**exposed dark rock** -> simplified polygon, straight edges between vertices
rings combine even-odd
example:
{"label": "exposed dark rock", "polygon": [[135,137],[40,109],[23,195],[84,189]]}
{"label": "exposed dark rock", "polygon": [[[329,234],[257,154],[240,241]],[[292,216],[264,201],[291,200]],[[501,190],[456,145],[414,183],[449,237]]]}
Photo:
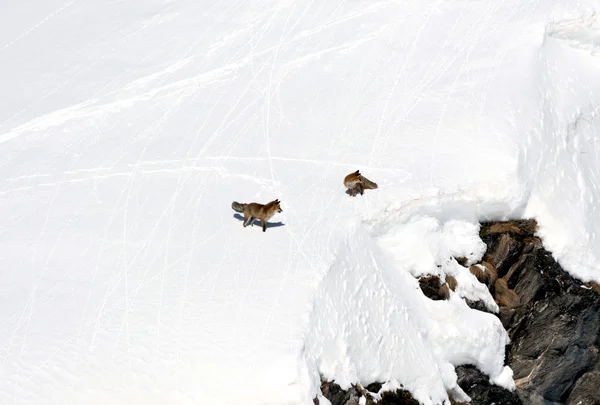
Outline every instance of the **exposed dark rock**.
{"label": "exposed dark rock", "polygon": [[582,283],[566,273],[543,246],[541,240],[533,235],[536,222],[528,221],[510,221],[506,222],[482,224],[480,235],[489,248],[485,258],[497,267],[499,277],[491,291],[500,307],[499,317],[511,337],[511,343],[507,348],[507,363],[513,369],[517,392],[524,404],[546,405],[567,404],[600,404],[600,356],[597,349],[600,344],[600,286],[595,283]]}
{"label": "exposed dark rock", "polygon": [[[334,382],[323,382],[321,385],[321,389],[322,395],[330,401],[332,405],[358,405],[361,398],[364,396],[366,400],[366,405],[374,405],[374,401],[369,391],[363,388],[359,384],[358,386],[354,385],[347,390],[343,390],[339,385]],[[318,405],[318,398],[317,403]]]}
{"label": "exposed dark rock", "polygon": [[455,258],[456,262],[462,266],[466,266],[467,265],[468,259],[465,257],[458,257],[460,258]]}
{"label": "exposed dark rock", "polygon": [[382,388],[383,384],[378,382],[374,382],[366,386],[365,389],[370,392],[377,393]]}
{"label": "exposed dark rock", "polygon": [[441,279],[437,276],[427,276],[419,278],[419,285],[425,296],[433,300],[445,300],[449,299],[450,291],[454,291],[457,286],[457,282],[455,278],[451,276],[446,276],[446,282],[442,284]]}
{"label": "exposed dark rock", "polygon": [[481,224],[480,232],[480,236],[486,244],[488,248],[484,260],[492,264],[500,277],[504,276],[510,267],[518,258],[523,248],[524,242],[527,238],[532,238],[538,224],[533,220],[513,220],[515,221],[493,222],[486,222]]}
{"label": "exposed dark rock", "polygon": [[535,249],[539,249],[543,248],[543,244],[540,238],[535,236],[528,236],[524,238],[523,239],[524,248],[522,253],[524,254],[529,253]]}
{"label": "exposed dark rock", "polygon": [[377,402],[377,405],[419,405],[420,403],[412,397],[412,396],[408,391],[402,390],[398,390],[394,392],[386,392],[382,394],[381,400]]}
{"label": "exposed dark rock", "polygon": [[471,398],[471,405],[488,405],[492,404],[499,405],[520,405],[522,403],[517,394],[495,385],[491,384],[488,377],[481,372],[474,366],[458,366],[456,370],[458,378],[458,384]]}
{"label": "exposed dark rock", "polygon": [[600,404],[600,371],[591,371],[580,377],[570,395],[567,402],[568,405],[596,405]]}
{"label": "exposed dark rock", "polygon": [[527,219],[525,220],[515,220],[495,222],[485,222],[481,223],[480,236],[483,238],[497,234],[508,234],[520,236],[529,236],[534,234],[537,228],[537,222],[532,219]]}
{"label": "exposed dark rock", "polygon": [[425,276],[420,278],[419,279],[419,283],[420,287],[424,294],[424,295],[433,300],[439,300],[444,299],[444,295],[440,295],[441,279],[437,276]]}
{"label": "exposed dark rock", "polygon": [[[380,400],[375,402],[372,394],[378,393],[382,386],[382,383],[373,383],[368,385],[366,389],[359,386],[352,386],[347,390],[342,390],[340,386],[333,382],[323,382],[321,386],[322,395],[330,401],[332,405],[358,405],[361,398],[364,397],[366,401],[366,405],[419,405],[418,401],[414,399],[408,391],[400,389],[393,392],[391,391],[383,393]],[[318,405],[318,399],[315,398],[315,405]]]}
{"label": "exposed dark rock", "polygon": [[502,324],[505,329],[509,329],[510,325],[512,324],[514,315],[517,309],[513,309],[502,307],[499,308],[499,313],[497,314]]}
{"label": "exposed dark rock", "polygon": [[484,257],[484,260],[492,264],[495,268],[499,277],[504,276],[508,271],[510,267],[518,258],[523,247],[522,242],[508,234],[501,234],[499,238],[493,238],[491,246],[488,247],[488,251]]}
{"label": "exposed dark rock", "polygon": [[477,301],[473,301],[466,298],[464,298],[464,300],[469,307],[476,310],[489,313],[493,313],[486,306],[483,302],[479,300]]}
{"label": "exposed dark rock", "polygon": [[332,405],[345,405],[349,401],[351,394],[351,390],[344,390],[337,384],[333,382],[325,382],[321,384],[321,389],[322,395],[330,401]]}
{"label": "exposed dark rock", "polygon": [[511,338],[512,342],[508,352],[508,361],[514,372],[515,381],[524,399],[547,401],[542,403],[563,403],[567,398],[577,378],[594,367],[599,361],[598,351],[595,346],[600,328],[600,297],[592,291],[578,288],[570,293],[557,296],[550,296],[533,303],[522,313],[518,309],[512,329]]}

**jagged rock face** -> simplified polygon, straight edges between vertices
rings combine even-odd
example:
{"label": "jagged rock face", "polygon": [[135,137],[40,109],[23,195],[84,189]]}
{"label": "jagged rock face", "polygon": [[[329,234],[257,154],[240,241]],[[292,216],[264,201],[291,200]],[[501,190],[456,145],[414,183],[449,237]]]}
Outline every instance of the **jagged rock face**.
{"label": "jagged rock face", "polygon": [[526,260],[519,277],[515,284],[515,289],[527,304],[516,312],[510,332],[512,343],[508,351],[508,360],[514,372],[515,381],[522,393],[522,398],[542,404],[565,403],[578,378],[584,373],[593,369],[599,362],[598,345],[600,326],[600,296],[593,291],[583,288],[580,283],[567,276],[554,263],[549,253],[542,249],[536,249],[530,256],[537,256],[537,260]]}
{"label": "jagged rock face", "polygon": [[600,404],[600,370],[598,371],[592,371],[587,373],[580,377],[570,395],[568,399],[567,403],[581,405],[596,405]]}
{"label": "jagged rock face", "polygon": [[[394,392],[385,392],[381,394],[381,398],[377,401],[373,399],[381,388],[381,383],[373,383],[364,388],[360,386],[353,386],[346,390],[342,390],[340,386],[334,382],[323,382],[321,386],[322,395],[333,405],[359,405],[361,398],[364,398],[364,405],[419,405],[419,402],[415,400],[409,392],[404,390],[398,390]],[[318,405],[318,401],[315,397],[314,404]]]}
{"label": "jagged rock face", "polygon": [[324,397],[330,401],[332,405],[349,405],[354,402],[357,404],[360,396],[356,389],[343,390],[339,385],[332,382],[326,382],[321,385],[321,391]]}
{"label": "jagged rock face", "polygon": [[462,389],[472,398],[470,405],[488,405],[492,404],[501,405],[520,405],[521,402],[517,394],[497,386],[490,384],[489,379],[486,375],[473,366],[458,366],[456,370],[458,378],[457,382]]}
{"label": "jagged rock face", "polygon": [[494,238],[494,245],[492,249],[490,249],[490,253],[486,254],[485,259],[487,261],[494,265],[498,273],[498,276],[501,277],[505,275],[509,268],[511,263],[517,258],[522,248],[522,244],[507,234],[501,234],[499,238]]}
{"label": "jagged rock face", "polygon": [[564,272],[549,252],[544,249],[540,240],[533,235],[532,221],[510,221],[509,223],[483,224],[481,235],[488,248],[486,259],[496,266],[502,284],[496,284],[493,293],[500,306],[500,318],[510,335],[511,343],[507,348],[507,363],[513,369],[517,392],[524,404],[548,405],[555,404],[600,404],[600,356],[598,352],[600,341],[600,296],[594,289],[595,285],[588,287]]}
{"label": "jagged rock face", "polygon": [[456,289],[457,283],[456,279],[452,276],[446,276],[446,282],[442,283],[438,276],[429,275],[427,276],[423,276],[418,279],[420,288],[425,296],[433,300],[443,300],[448,299],[450,295],[450,291],[454,291]]}
{"label": "jagged rock face", "polygon": [[425,276],[419,278],[419,284],[422,291],[424,295],[433,300],[439,300],[444,299],[444,295],[440,290],[441,286],[442,286],[440,278],[437,276]]}

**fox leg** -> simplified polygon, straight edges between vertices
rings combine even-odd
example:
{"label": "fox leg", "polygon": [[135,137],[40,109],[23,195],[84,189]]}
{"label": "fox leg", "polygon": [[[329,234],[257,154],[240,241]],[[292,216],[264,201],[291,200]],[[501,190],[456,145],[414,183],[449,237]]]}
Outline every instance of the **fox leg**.
{"label": "fox leg", "polygon": [[362,184],[359,183],[357,186],[358,193],[359,191],[362,196],[364,193],[364,189],[362,185]]}
{"label": "fox leg", "polygon": [[261,219],[262,225],[262,229],[264,233],[266,230],[266,221],[262,220]]}
{"label": "fox leg", "polygon": [[249,215],[249,216],[244,218],[244,227],[248,226],[249,225],[253,225],[253,223],[255,219],[254,217]]}

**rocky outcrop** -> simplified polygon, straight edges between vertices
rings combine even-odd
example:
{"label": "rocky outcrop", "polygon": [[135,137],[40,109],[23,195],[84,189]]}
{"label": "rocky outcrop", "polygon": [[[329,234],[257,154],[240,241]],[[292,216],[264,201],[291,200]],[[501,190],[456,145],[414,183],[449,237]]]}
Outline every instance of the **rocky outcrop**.
{"label": "rocky outcrop", "polygon": [[496,269],[492,264],[485,261],[482,261],[481,263],[469,267],[469,271],[478,279],[478,281],[488,286],[488,288],[491,288],[497,280],[498,276]]}
{"label": "rocky outcrop", "polygon": [[595,290],[596,284],[585,284],[569,276],[544,248],[540,239],[534,236],[535,221],[511,221],[499,223],[483,224],[480,235],[489,248],[484,259],[496,267],[499,277],[491,291],[500,307],[500,317],[510,336],[511,343],[507,348],[507,363],[513,370],[518,395],[524,404],[548,405],[559,404],[600,404],[600,356],[598,352],[600,341],[600,296]]}
{"label": "rocky outcrop", "polygon": [[420,288],[425,296],[433,300],[440,300],[445,299],[446,295],[449,294],[443,284],[438,276],[431,276],[423,276],[418,279]]}
{"label": "rocky outcrop", "polygon": [[438,276],[432,275],[423,276],[418,279],[420,287],[424,295],[433,300],[439,300],[448,299],[450,295],[450,291],[455,291],[457,284],[457,280],[452,276],[446,276],[446,281],[442,282]]}
{"label": "rocky outcrop", "polygon": [[600,371],[593,371],[586,373],[579,378],[572,391],[567,401],[569,404],[588,405],[596,405],[600,404]]}
{"label": "rocky outcrop", "polygon": [[520,405],[521,402],[517,394],[490,383],[489,378],[474,366],[460,366],[456,368],[458,385],[471,397],[470,405],[488,405],[492,404],[501,405]]}
{"label": "rocky outcrop", "polygon": [[[472,404],[481,404],[584,405],[600,404],[600,286],[596,283],[583,283],[566,273],[543,246],[542,242],[535,234],[537,224],[531,220],[482,223],[480,236],[488,247],[482,262],[469,267],[470,272],[489,289],[500,309],[497,315],[508,332],[512,342],[507,347],[507,363],[513,370],[517,391],[513,393],[488,383],[488,379],[472,366],[462,366],[457,368],[459,384],[472,399]],[[422,291],[432,299],[446,299],[449,294],[448,284],[441,284],[439,277],[428,276],[419,280]],[[488,311],[481,302],[466,302],[474,309]]]}
{"label": "rocky outcrop", "polygon": [[[323,382],[321,386],[322,395],[333,405],[358,405],[362,403],[366,405],[419,405],[419,402],[415,400],[409,392],[401,389],[394,391],[389,391],[379,394],[382,385],[378,383],[374,383],[369,385],[365,388],[359,385],[353,385],[348,390],[344,390],[337,384],[333,382]],[[319,405],[318,399],[314,398],[315,405]]]}

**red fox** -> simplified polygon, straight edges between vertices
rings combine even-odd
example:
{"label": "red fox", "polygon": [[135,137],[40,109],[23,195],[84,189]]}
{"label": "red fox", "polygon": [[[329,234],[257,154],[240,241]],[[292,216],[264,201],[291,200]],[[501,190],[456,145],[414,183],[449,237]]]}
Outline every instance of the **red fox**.
{"label": "red fox", "polygon": [[280,201],[277,199],[266,204],[252,203],[244,204],[234,201],[231,206],[233,210],[244,215],[243,226],[253,225],[253,222],[257,219],[261,220],[263,233],[266,231],[266,224],[269,219],[277,213],[281,213]]}
{"label": "red fox", "polygon": [[348,189],[351,196],[355,196],[358,191],[362,196],[365,189],[377,189],[378,185],[360,174],[359,170],[348,175],[344,179],[344,186]]}

